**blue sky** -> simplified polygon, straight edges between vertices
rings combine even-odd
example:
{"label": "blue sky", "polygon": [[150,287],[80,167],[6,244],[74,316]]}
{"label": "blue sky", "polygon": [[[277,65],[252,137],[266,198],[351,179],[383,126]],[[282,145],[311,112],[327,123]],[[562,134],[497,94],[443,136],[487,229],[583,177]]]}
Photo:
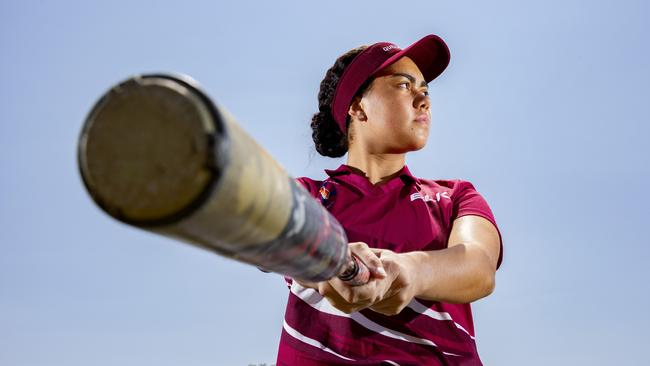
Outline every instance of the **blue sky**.
{"label": "blue sky", "polygon": [[494,294],[474,304],[478,348],[486,365],[641,365],[648,342],[650,296],[648,291],[650,244],[647,232],[650,202],[645,188],[650,177],[650,105],[650,6],[644,1],[494,1],[475,4],[436,1],[280,2],[115,1],[0,2],[0,167],[0,365],[240,365],[274,363],[287,293],[281,278],[180,243],[119,224],[100,212],[85,193],[75,164],[76,142],[83,121],[92,104],[112,84],[139,72],[180,72],[192,75],[215,100],[236,115],[242,126],[294,176],[324,177],[324,168],[335,168],[345,160],[319,157],[314,151],[309,128],[319,82],[338,54],[362,44],[388,40],[405,46],[427,34],[438,34],[447,41],[453,56],[448,70],[431,85],[433,123],[427,147],[406,157],[411,172],[423,178],[460,178],[472,181],[491,205],[504,237],[505,254]]}

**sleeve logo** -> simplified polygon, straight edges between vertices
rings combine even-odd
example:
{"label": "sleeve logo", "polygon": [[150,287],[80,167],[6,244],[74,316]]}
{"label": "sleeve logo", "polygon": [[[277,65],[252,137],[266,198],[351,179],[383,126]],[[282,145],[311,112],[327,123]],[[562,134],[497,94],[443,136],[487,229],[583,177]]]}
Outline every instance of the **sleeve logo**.
{"label": "sleeve logo", "polygon": [[437,192],[434,197],[430,196],[429,194],[425,194],[424,196],[419,192],[417,192],[410,195],[411,202],[419,199],[424,201],[425,202],[433,201],[438,202],[440,202],[442,198],[449,199],[450,199],[448,192]]}

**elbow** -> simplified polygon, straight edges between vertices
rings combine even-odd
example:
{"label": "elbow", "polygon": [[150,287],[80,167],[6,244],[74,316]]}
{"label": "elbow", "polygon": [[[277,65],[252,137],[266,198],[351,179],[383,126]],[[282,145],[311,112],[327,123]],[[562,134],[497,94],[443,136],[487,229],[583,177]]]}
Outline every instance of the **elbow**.
{"label": "elbow", "polygon": [[494,291],[495,287],[495,278],[494,273],[491,274],[487,273],[475,277],[471,285],[468,286],[459,298],[456,298],[448,302],[455,303],[471,303],[480,299],[488,296]]}
{"label": "elbow", "polygon": [[495,288],[495,276],[494,272],[488,272],[480,275],[477,279],[474,286],[473,293],[469,302],[472,302],[488,296],[494,292]]}
{"label": "elbow", "polygon": [[483,260],[476,263],[475,271],[476,277],[475,288],[477,297],[476,300],[488,296],[494,292],[496,285],[495,279],[496,275],[496,269],[489,260]]}
{"label": "elbow", "polygon": [[477,287],[479,298],[487,297],[494,292],[496,284],[495,281],[495,271],[488,269],[481,271]]}
{"label": "elbow", "polygon": [[485,297],[493,293],[496,284],[495,283],[495,276],[494,272],[489,274],[485,275],[483,279],[482,290],[483,296],[480,297]]}

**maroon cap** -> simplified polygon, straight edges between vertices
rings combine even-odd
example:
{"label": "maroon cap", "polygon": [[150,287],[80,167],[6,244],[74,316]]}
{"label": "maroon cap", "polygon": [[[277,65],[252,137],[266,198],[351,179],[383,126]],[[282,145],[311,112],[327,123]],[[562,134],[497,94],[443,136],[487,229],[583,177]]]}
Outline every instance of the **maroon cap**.
{"label": "maroon cap", "polygon": [[342,131],[346,134],[346,122],[349,105],[362,84],[371,76],[405,56],[411,58],[421,71],[427,83],[431,81],[441,74],[448,65],[450,58],[450,52],[444,41],[436,35],[428,35],[403,50],[393,43],[381,42],[373,44],[357,55],[343,73],[337,86],[331,108],[333,116]]}

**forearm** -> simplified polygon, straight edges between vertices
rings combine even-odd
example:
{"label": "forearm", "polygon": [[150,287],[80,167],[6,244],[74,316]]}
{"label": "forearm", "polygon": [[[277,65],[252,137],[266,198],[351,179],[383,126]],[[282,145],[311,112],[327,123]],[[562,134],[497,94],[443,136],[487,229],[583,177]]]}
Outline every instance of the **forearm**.
{"label": "forearm", "polygon": [[455,303],[468,303],[489,295],[495,287],[495,269],[489,257],[482,249],[475,246],[463,244],[458,244],[444,250],[411,252],[402,254],[410,261],[409,266],[413,273],[415,292],[415,297],[422,299]]}

